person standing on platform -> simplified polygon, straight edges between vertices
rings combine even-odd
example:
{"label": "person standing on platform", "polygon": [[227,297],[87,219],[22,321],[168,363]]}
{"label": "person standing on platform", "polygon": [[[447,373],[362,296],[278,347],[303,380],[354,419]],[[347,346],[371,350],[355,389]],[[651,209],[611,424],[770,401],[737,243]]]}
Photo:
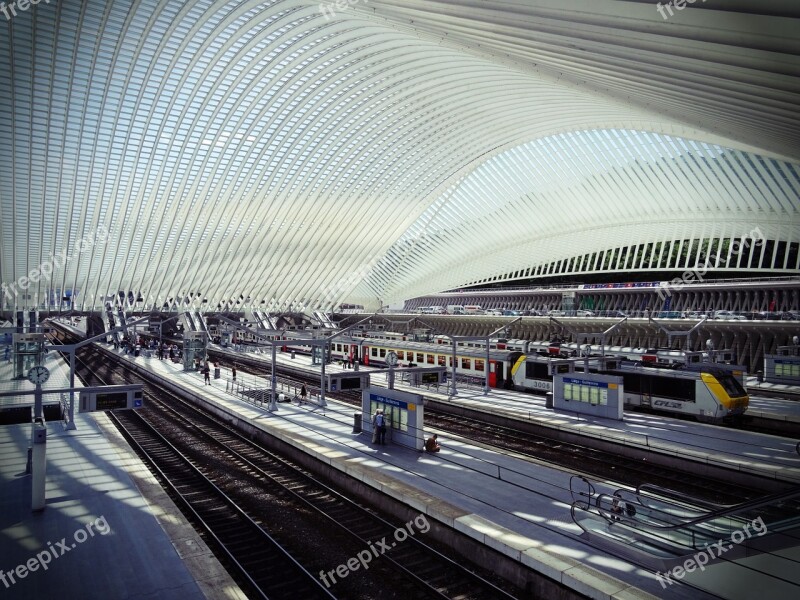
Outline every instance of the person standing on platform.
{"label": "person standing on platform", "polygon": [[386,444],[385,440],[386,432],[386,418],[382,409],[378,409],[373,420],[373,425],[375,433],[373,438],[377,444],[384,445]]}
{"label": "person standing on platform", "polygon": [[236,382],[237,372],[235,365],[234,364],[231,368],[232,381],[235,383]]}
{"label": "person standing on platform", "polygon": [[300,392],[300,399],[301,397],[300,403],[302,404],[306,402],[307,391],[306,386],[302,384]]}
{"label": "person standing on platform", "polygon": [[210,368],[207,362],[205,364],[202,371],[204,376],[204,381],[206,385],[210,385]]}

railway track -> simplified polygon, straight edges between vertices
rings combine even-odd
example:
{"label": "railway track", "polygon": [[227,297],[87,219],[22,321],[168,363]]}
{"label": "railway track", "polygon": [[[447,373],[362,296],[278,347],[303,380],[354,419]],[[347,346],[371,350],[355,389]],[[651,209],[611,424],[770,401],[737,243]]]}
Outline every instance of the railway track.
{"label": "railway track", "polygon": [[[423,539],[430,525],[423,514],[404,524],[357,504],[279,456],[255,444],[225,424],[150,382],[144,382],[148,409],[113,414],[113,420],[206,539],[243,588],[251,590],[253,598],[368,598],[489,600],[521,597],[523,593],[510,587],[508,592],[463,564],[447,557],[434,543]],[[84,374],[99,380],[112,377],[118,381],[142,383],[134,374],[112,367],[98,350],[88,349],[80,354],[79,365]],[[88,362],[101,358],[102,378]]]}
{"label": "railway track", "polygon": [[[196,408],[180,400],[173,399],[168,407],[158,400],[159,413],[173,422],[176,427],[189,431],[215,449],[215,457],[236,472],[247,473],[250,485],[257,483],[266,492],[298,506],[298,510],[312,512],[319,515],[326,530],[332,530],[350,538],[354,549],[360,549],[358,555],[369,565],[379,558],[401,576],[392,588],[404,598],[457,598],[467,600],[509,599],[513,597],[426,544],[419,538],[431,527],[424,514],[407,523],[392,523],[349,499],[320,481]],[[320,579],[330,582],[338,577],[333,568]]]}
{"label": "railway track", "polygon": [[206,535],[214,540],[218,549],[226,555],[226,563],[234,567],[240,577],[247,581],[253,596],[273,600],[292,600],[297,598],[324,599],[334,598],[311,573],[304,568],[275,540],[243,511],[201,471],[201,467],[185,456],[134,410],[110,414],[111,418],[138,454],[143,458],[160,480],[172,493],[173,500],[177,499],[183,511]]}

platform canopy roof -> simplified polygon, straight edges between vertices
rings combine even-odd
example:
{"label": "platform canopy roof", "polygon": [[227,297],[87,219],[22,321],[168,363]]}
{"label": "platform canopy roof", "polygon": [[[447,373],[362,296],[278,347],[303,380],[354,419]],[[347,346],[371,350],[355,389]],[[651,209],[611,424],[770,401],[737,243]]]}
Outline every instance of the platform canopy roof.
{"label": "platform canopy roof", "polygon": [[338,0],[322,3],[303,0],[47,0],[0,5],[0,269],[5,307],[42,306],[71,295],[77,307],[98,307],[120,294],[158,307],[171,300],[211,309],[249,303],[272,310],[328,308],[347,301],[371,307],[481,281],[523,278],[550,264],[567,265],[562,272],[584,273],[589,262],[609,270],[662,268],[644,256],[606,261],[606,252],[682,241],[729,240],[756,232],[772,241],[786,271],[800,272],[795,257],[800,235],[800,5],[792,0],[700,0],[677,7],[644,0]]}

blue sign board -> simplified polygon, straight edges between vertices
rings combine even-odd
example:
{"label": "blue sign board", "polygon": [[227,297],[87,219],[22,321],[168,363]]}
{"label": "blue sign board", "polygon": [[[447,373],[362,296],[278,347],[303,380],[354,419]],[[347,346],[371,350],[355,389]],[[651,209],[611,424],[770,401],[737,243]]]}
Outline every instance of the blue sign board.
{"label": "blue sign board", "polygon": [[395,399],[372,393],[370,393],[370,402],[378,402],[393,406],[396,406],[404,409],[408,409],[408,403],[400,401]]}

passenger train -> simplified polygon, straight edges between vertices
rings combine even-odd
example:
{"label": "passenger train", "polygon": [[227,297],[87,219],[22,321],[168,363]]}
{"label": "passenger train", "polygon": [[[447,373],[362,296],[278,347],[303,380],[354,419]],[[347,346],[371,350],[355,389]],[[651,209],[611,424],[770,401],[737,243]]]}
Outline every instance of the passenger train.
{"label": "passenger train", "polygon": [[[623,355],[604,373],[623,377],[625,404],[629,407],[638,407],[691,417],[702,421],[715,422],[740,417],[748,409],[749,397],[741,382],[742,373],[722,365],[706,362],[683,364],[676,359],[673,363],[632,361]],[[553,373],[564,365],[564,353],[526,354],[517,349],[511,340],[493,340],[489,346],[489,386],[541,394],[552,390]],[[333,341],[331,351],[331,358],[359,360],[366,365],[384,367],[387,353],[395,352],[402,366],[445,366],[449,373],[453,366],[452,345],[435,344],[389,339],[379,340],[366,338],[357,342]],[[456,374],[484,379],[487,355],[485,347],[456,347]],[[597,371],[597,359],[589,358],[590,371]],[[583,370],[583,361],[576,361],[575,370]]]}
{"label": "passenger train", "polygon": [[[743,373],[729,366],[703,361],[685,365],[685,353],[675,350],[649,349],[606,346],[606,354],[621,359],[602,373],[623,376],[625,406],[638,407],[695,418],[702,421],[715,422],[741,417],[748,408],[749,398],[743,386]],[[497,338],[489,341],[489,387],[519,390],[540,394],[552,391],[553,372],[564,365],[564,358],[574,358],[579,354],[578,345]],[[413,341],[413,335],[391,332],[354,332],[352,337],[331,340],[329,351],[331,360],[347,360],[374,367],[385,367],[387,353],[395,352],[401,369],[410,366],[446,367],[448,377],[453,367],[452,340],[445,336],[435,336],[430,343]],[[458,342],[456,349],[456,374],[482,381],[486,376],[486,341]],[[282,351],[310,354],[312,348],[301,341],[287,339]],[[597,371],[597,357],[601,346],[590,346],[589,371]],[[575,361],[575,371],[583,371],[584,361]],[[245,341],[243,336],[237,332],[238,340]]]}

